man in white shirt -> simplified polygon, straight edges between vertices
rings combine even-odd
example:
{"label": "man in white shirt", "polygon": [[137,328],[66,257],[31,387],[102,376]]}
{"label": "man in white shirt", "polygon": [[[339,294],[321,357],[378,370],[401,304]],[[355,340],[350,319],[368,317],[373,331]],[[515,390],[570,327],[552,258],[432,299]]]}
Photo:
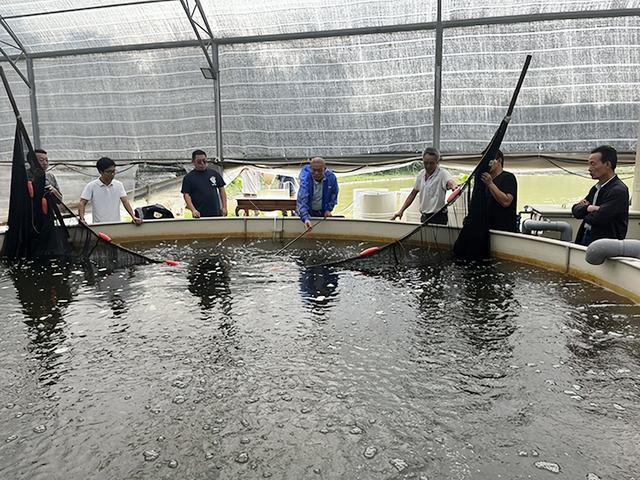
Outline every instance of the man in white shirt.
{"label": "man in white shirt", "polygon": [[447,189],[455,189],[457,185],[452,175],[446,170],[439,167],[440,153],[438,149],[430,147],[426,147],[422,155],[424,167],[418,174],[412,190],[405,201],[401,209],[395,213],[392,219],[401,218],[406,210],[412,203],[419,193],[420,199],[421,222],[435,224],[446,225],[448,221],[447,211],[445,206],[446,202],[446,193]]}
{"label": "man in white shirt", "polygon": [[114,222],[120,222],[120,202],[124,206],[126,210],[132,218],[132,221],[137,224],[141,224],[143,220],[136,216],[128,200],[124,186],[120,181],[114,179],[116,171],[116,165],[114,161],[107,157],[102,157],[97,161],[96,166],[100,174],[99,178],[88,183],[82,192],[79,204],[78,214],[81,221],[85,223],[85,211],[87,203],[91,202],[93,223]]}

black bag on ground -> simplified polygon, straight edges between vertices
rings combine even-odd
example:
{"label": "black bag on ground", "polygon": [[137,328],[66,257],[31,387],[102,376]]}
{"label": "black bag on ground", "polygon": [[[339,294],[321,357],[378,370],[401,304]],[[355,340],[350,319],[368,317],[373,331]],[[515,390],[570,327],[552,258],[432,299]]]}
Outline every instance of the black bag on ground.
{"label": "black bag on ground", "polygon": [[134,212],[138,217],[144,220],[149,220],[169,218],[174,218],[173,213],[161,204],[154,204],[136,208]]}

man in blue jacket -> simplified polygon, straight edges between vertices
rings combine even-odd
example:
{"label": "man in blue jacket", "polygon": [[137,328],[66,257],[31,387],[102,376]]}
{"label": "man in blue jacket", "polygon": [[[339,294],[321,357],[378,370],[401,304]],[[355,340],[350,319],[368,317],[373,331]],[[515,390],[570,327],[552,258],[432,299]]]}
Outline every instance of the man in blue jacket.
{"label": "man in blue jacket", "polygon": [[332,216],[332,211],[337,203],[339,189],[336,176],[331,170],[327,169],[324,159],[320,157],[313,157],[308,165],[304,166],[300,174],[300,186],[297,197],[297,209],[299,217],[303,221],[307,231],[312,228],[311,217],[328,217]]}

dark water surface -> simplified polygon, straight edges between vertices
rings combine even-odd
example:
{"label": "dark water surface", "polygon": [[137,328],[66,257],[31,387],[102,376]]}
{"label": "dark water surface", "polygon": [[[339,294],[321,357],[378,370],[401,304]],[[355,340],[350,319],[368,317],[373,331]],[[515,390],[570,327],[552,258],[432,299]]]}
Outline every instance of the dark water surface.
{"label": "dark water surface", "polygon": [[314,246],[316,258],[340,257],[361,248],[354,244],[308,242],[278,258],[273,253],[282,244],[259,240],[248,244],[228,240],[223,242],[168,243],[136,246],[151,255],[183,260],[177,269],[155,264],[111,272],[57,264],[0,267],[0,479],[459,479],[639,479],[640,475],[640,307],[609,292],[560,274],[500,261],[474,266],[455,265],[444,252],[431,252],[423,265],[370,272],[302,268]]}

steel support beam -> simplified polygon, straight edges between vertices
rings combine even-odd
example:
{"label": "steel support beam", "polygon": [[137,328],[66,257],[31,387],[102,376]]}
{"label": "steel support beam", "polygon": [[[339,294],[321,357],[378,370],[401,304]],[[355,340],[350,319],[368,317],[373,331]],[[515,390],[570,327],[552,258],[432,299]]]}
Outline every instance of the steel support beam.
{"label": "steel support beam", "polygon": [[190,40],[188,41],[180,41],[156,42],[132,45],[114,45],[106,47],[99,47],[75,49],[67,49],[50,52],[35,52],[30,55],[33,59],[52,58],[91,55],[106,54],[124,52],[142,51],[168,49],[183,48],[191,48],[200,46],[198,40]]}
{"label": "steel support beam", "polygon": [[[443,29],[479,26],[531,23],[562,20],[589,19],[624,17],[635,17],[640,16],[640,8],[626,9],[600,10],[544,13],[527,15],[518,15],[465,19],[447,20],[442,22]],[[228,44],[257,43],[265,42],[334,37],[407,32],[426,30],[435,30],[437,26],[437,22],[428,22],[383,26],[309,32],[221,38],[215,39],[216,43],[223,45]]]}
{"label": "steel support beam", "polygon": [[209,66],[209,70],[213,79],[215,108],[214,112],[216,136],[216,161],[222,168],[224,159],[223,154],[221,105],[220,98],[220,76],[218,46],[214,39],[212,31],[200,0],[180,0],[188,19],[197,38],[198,44],[203,52]]}
{"label": "steel support beam", "polygon": [[[4,50],[0,47],[0,52],[11,65],[29,89],[30,108],[32,128],[33,141],[36,148],[40,148],[40,135],[37,105],[35,79],[33,67],[33,60],[18,37],[13,31],[5,19],[0,16],[0,24],[9,35],[15,43],[15,45],[9,45],[13,48],[22,52],[14,59],[10,58]],[[24,74],[16,62],[24,59],[26,62],[27,75]]]}
{"label": "steel support beam", "polygon": [[638,141],[636,144],[635,160],[634,173],[634,177],[633,190],[631,200],[631,209],[635,211],[640,210],[640,120],[638,123]]}
{"label": "steel support beam", "polygon": [[218,44],[214,44],[212,50],[212,59],[215,70],[214,79],[214,97],[215,119],[216,141],[216,149],[219,162],[223,165],[224,158],[223,157],[222,117],[221,104],[221,90],[219,70],[219,48]]}
{"label": "steel support beam", "polygon": [[6,61],[8,61],[12,67],[30,89],[31,87],[30,83],[27,77],[20,69],[16,62],[29,58],[29,55],[26,49],[17,36],[13,31],[5,19],[0,15],[0,25],[8,34],[15,43],[15,45],[4,42],[5,44],[16,50],[20,51],[20,54],[12,57],[0,46],[0,53]]}
{"label": "steel support beam", "polygon": [[[640,8],[627,9],[601,10],[551,13],[468,19],[443,21],[441,26],[444,30],[452,28],[462,28],[466,27],[540,22],[564,20],[635,17],[640,17]],[[377,27],[366,27],[360,28],[284,34],[219,38],[214,38],[213,42],[220,45],[269,42],[347,36],[353,36],[431,30],[436,30],[437,22],[418,23]],[[201,44],[196,40],[179,41],[121,45],[102,47],[64,50],[30,53],[31,58],[48,58],[129,51],[137,51],[170,48],[182,48],[198,46]]]}
{"label": "steel support beam", "polygon": [[29,80],[20,69],[20,68],[17,64],[18,61],[26,59],[22,54],[15,58],[13,58],[0,46],[0,55],[7,61],[20,77],[26,85],[30,88]]}
{"label": "steel support beam", "polygon": [[117,3],[105,5],[99,5],[93,6],[72,8],[66,9],[37,12],[7,16],[3,17],[8,20],[28,18],[32,17],[53,15],[60,14],[64,14],[95,10],[101,10],[109,8],[134,6],[158,3],[174,2],[174,0],[139,0],[126,3]]}
{"label": "steel support beam", "polygon": [[28,78],[30,86],[30,91],[29,95],[30,101],[31,121],[32,127],[33,144],[35,148],[41,148],[39,122],[39,117],[37,108],[36,85],[33,67],[33,59],[28,58],[26,59]]}
{"label": "steel support beam", "polygon": [[433,133],[432,146],[438,149],[440,148],[441,126],[441,105],[442,83],[442,68],[443,46],[442,9],[442,0],[437,0],[437,14],[436,31],[435,54],[434,77],[434,94],[433,117]]}

